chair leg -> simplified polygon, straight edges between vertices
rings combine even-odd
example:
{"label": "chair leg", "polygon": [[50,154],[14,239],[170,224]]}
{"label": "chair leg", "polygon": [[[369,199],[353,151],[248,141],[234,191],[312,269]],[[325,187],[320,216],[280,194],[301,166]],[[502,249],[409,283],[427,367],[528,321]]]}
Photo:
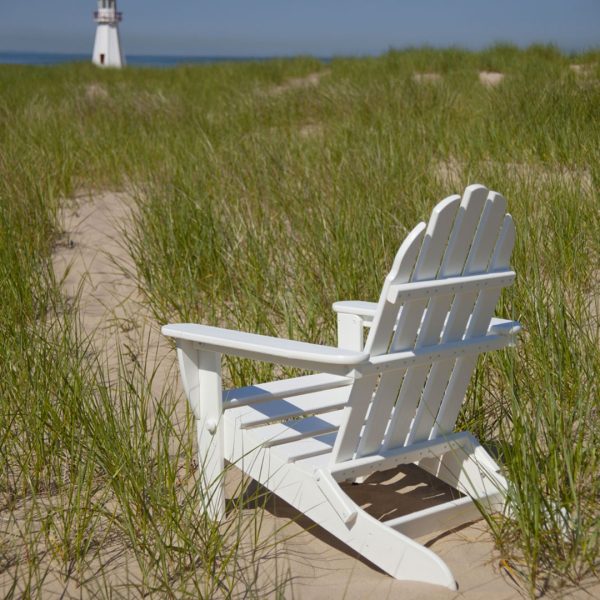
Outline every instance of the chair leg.
{"label": "chair leg", "polygon": [[221,354],[196,349],[192,343],[184,340],[178,340],[178,354],[180,370],[183,381],[184,389],[196,420],[199,461],[199,483],[202,509],[214,520],[219,520],[225,516],[225,500],[223,475],[224,467],[224,440],[222,415]]}
{"label": "chair leg", "polygon": [[221,520],[225,515],[224,470],[223,440],[222,425],[218,422],[216,430],[212,433],[206,426],[205,421],[197,420],[197,430],[199,465],[199,479],[200,499],[202,511],[207,513],[210,518],[216,521]]}
{"label": "chair leg", "polygon": [[488,510],[502,510],[507,488],[506,479],[502,476],[500,467],[488,453],[473,436],[469,435],[465,442],[442,455],[433,457],[424,458],[417,462],[418,466],[440,479],[452,487],[480,502],[485,503]]}
{"label": "chair leg", "polygon": [[224,469],[224,437],[222,419],[221,354],[207,351],[198,351],[198,368],[201,405],[200,418],[197,422],[200,480],[203,507],[212,519],[219,520],[225,516],[225,500],[223,475]]}

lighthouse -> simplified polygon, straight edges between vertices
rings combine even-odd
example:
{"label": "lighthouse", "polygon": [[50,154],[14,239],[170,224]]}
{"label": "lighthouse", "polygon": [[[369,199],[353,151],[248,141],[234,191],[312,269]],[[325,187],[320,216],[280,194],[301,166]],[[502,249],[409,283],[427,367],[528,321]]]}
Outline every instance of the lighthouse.
{"label": "lighthouse", "polygon": [[122,20],[122,13],[117,11],[116,0],[98,0],[98,8],[94,15],[97,26],[96,34],[93,52],[92,62],[99,66],[120,68],[126,64],[121,50],[118,27],[118,23]]}

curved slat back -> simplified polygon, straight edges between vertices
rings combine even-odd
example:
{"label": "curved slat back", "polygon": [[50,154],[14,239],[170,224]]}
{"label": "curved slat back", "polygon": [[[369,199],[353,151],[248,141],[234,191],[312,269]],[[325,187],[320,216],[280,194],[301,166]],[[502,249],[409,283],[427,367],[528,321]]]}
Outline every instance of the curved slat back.
{"label": "curved slat back", "polygon": [[[383,287],[376,315],[364,349],[374,356],[414,349],[485,334],[501,289],[475,290],[426,298],[390,301],[387,293],[393,284],[440,279],[507,269],[514,240],[514,228],[510,215],[505,215],[506,202],[502,196],[478,184],[467,188],[464,195],[448,197],[435,207],[428,224],[417,226],[402,245]],[[382,376],[372,375],[356,380],[346,410],[344,422],[338,433],[332,456],[334,463],[374,453],[381,448],[389,449],[440,435],[453,429],[477,355],[469,355],[463,358],[437,361],[430,364],[386,372]]]}

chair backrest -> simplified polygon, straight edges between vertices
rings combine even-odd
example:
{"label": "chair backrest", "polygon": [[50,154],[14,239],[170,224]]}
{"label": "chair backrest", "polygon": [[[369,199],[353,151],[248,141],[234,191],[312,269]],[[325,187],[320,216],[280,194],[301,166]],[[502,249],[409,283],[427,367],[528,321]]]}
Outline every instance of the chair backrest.
{"label": "chair backrest", "polygon": [[[478,184],[467,187],[463,196],[450,196],[435,206],[428,224],[420,223],[408,236],[396,255],[392,269],[385,281],[365,348],[372,358],[410,350],[416,350],[486,335],[502,286],[487,286],[485,276],[480,281],[474,275],[507,272],[515,238],[514,224],[510,215],[505,213],[506,201],[501,195]],[[433,359],[427,363],[355,379],[350,396],[345,420],[337,436],[332,458],[335,463],[443,436],[452,432],[478,355],[477,351],[458,357]],[[450,278],[468,281],[469,285],[449,286],[431,293],[389,293],[400,284],[445,280]],[[404,286],[405,291],[420,286]]]}

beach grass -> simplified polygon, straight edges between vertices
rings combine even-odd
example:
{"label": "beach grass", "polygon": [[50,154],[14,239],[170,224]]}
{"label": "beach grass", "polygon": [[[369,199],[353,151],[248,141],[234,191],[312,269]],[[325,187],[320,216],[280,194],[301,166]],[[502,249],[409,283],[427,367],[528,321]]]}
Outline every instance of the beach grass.
{"label": "beach grass", "polygon": [[[600,236],[600,53],[568,57],[551,47],[514,48],[500,45],[482,52],[424,49],[390,53],[377,58],[335,59],[326,65],[310,58],[155,69],[99,70],[88,65],[0,67],[0,362],[2,366],[0,412],[0,571],[14,597],[41,595],[53,572],[69,591],[74,583],[100,596],[137,594],[264,597],[265,592],[284,595],[290,584],[284,573],[266,584],[256,564],[276,550],[276,538],[259,535],[260,511],[232,510],[224,532],[199,515],[192,424],[173,419],[176,398],[170,388],[157,398],[151,391],[151,372],[123,368],[115,386],[77,321],[77,298],[66,300],[52,271],[51,255],[60,238],[58,211],[77,190],[129,190],[138,204],[127,240],[146,302],[158,322],[193,321],[335,345],[332,302],[343,299],[377,300],[380,285],[405,234],[442,198],[477,181],[506,195],[518,235],[513,261],[518,281],[502,298],[498,315],[518,319],[525,327],[518,346],[481,359],[459,420],[496,452],[510,482],[510,517],[487,515],[500,553],[528,594],[559,592],[598,577],[600,546]],[[241,385],[270,378],[272,366],[228,359],[225,372],[228,384]],[[109,562],[133,556],[125,581],[112,581]],[[505,78],[493,87],[479,82],[479,71],[501,72]]]}

